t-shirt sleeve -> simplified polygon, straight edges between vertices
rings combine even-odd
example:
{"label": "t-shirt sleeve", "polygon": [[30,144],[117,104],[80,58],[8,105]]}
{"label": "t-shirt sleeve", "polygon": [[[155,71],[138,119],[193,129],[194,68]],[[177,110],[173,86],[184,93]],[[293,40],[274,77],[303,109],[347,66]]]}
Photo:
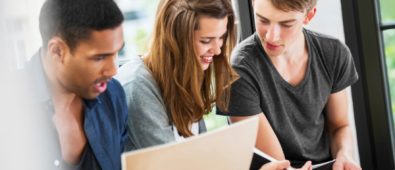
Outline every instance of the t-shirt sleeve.
{"label": "t-shirt sleeve", "polygon": [[255,115],[262,112],[260,105],[260,101],[258,87],[254,72],[254,69],[245,62],[240,60],[240,63],[232,65],[233,67],[238,74],[240,78],[234,82],[231,86],[230,102],[227,113],[223,112],[217,108],[217,114],[221,115],[230,116],[250,116]]}
{"label": "t-shirt sleeve", "polygon": [[335,52],[334,60],[333,75],[333,82],[332,89],[331,93],[335,93],[342,90],[356,82],[358,80],[358,76],[352,56],[348,48],[344,43],[338,42],[339,44],[339,48]]}
{"label": "t-shirt sleeve", "polygon": [[166,112],[165,106],[158,89],[156,85],[152,82],[153,80],[146,79],[135,79],[128,83],[123,86],[126,93],[126,99],[128,107],[128,135],[130,143],[126,147],[130,150],[142,148],[170,142],[175,140],[174,133],[173,135],[172,127],[169,122],[169,118]]}

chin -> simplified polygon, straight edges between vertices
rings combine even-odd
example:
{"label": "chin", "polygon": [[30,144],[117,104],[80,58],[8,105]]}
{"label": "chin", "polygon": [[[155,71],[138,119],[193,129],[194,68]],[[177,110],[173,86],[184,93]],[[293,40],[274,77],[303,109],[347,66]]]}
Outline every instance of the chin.
{"label": "chin", "polygon": [[203,71],[206,71],[209,67],[209,65],[205,66],[202,67]]}
{"label": "chin", "polygon": [[282,54],[282,51],[276,50],[275,51],[268,49],[264,48],[266,54],[271,57],[280,56],[278,55]]}
{"label": "chin", "polygon": [[88,94],[84,94],[80,95],[83,99],[87,99],[90,100],[94,99],[100,95],[100,93],[90,93]]}

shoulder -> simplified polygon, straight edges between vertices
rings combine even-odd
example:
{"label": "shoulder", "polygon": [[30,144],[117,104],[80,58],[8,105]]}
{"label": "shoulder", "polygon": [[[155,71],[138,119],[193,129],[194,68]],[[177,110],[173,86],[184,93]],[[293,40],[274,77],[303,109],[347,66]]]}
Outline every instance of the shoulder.
{"label": "shoulder", "polygon": [[121,68],[120,66],[118,73],[115,77],[121,84],[124,88],[126,87],[144,85],[156,83],[151,73],[147,67],[145,65],[142,59],[138,57],[134,57],[136,58],[132,58],[129,62],[125,63]]}
{"label": "shoulder", "polygon": [[126,98],[125,93],[120,83],[115,79],[111,79],[107,84],[107,90],[102,94],[99,97],[101,101],[108,101],[107,104],[111,104],[121,108],[123,107],[127,107],[126,104],[125,100]]}
{"label": "shoulder", "polygon": [[334,37],[320,33],[305,29],[304,31],[308,41],[310,45],[313,50],[317,50],[323,52],[325,53],[323,54],[335,54],[347,52],[349,51],[348,47],[342,42],[338,39]]}
{"label": "shoulder", "polygon": [[[25,96],[32,97],[30,98],[29,98],[33,103],[38,102],[38,103],[49,100],[50,98],[50,93],[47,82],[46,81],[46,75],[44,71],[43,66],[41,62],[40,49],[39,51],[35,53],[25,65],[24,68],[15,72],[15,80],[17,80],[20,84],[20,90],[21,94],[30,94]],[[31,89],[35,89],[36,90],[31,90]]]}
{"label": "shoulder", "polygon": [[161,95],[159,87],[156,81],[153,77],[149,69],[145,65],[141,58],[135,58],[130,61],[122,66],[119,71],[115,78],[119,80],[125,92],[128,99],[132,98],[140,100],[145,99],[149,99],[153,96],[160,98]]}
{"label": "shoulder", "polygon": [[331,36],[322,34],[308,30],[305,30],[305,35],[307,36],[307,40],[309,45],[309,53],[317,57],[326,64],[328,68],[330,68],[335,69],[336,65],[341,65],[350,61],[352,61],[352,58],[351,53],[348,47],[342,42],[338,39]]}
{"label": "shoulder", "polygon": [[259,54],[260,47],[261,45],[259,39],[259,38],[256,33],[248,37],[237,45],[232,52],[231,61],[232,66],[237,66],[241,65],[245,62],[247,62],[255,59],[257,54]]}
{"label": "shoulder", "polygon": [[124,95],[124,92],[122,87],[119,81],[115,79],[111,79],[107,84],[107,91],[110,92],[111,95],[115,95],[117,96]]}

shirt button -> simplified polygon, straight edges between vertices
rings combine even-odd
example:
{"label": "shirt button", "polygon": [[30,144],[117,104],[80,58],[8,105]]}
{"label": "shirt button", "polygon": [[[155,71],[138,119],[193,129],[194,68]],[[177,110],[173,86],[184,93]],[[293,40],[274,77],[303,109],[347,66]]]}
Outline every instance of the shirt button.
{"label": "shirt button", "polygon": [[54,164],[57,168],[60,164],[60,161],[58,160],[54,160]]}

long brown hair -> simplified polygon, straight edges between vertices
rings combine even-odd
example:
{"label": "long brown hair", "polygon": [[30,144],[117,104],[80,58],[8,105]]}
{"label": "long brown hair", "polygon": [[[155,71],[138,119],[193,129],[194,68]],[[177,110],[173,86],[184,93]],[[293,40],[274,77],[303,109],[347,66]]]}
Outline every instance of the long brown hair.
{"label": "long brown hair", "polygon": [[[158,9],[153,33],[148,54],[144,59],[145,63],[151,72],[158,84],[162,94],[170,120],[176,127],[178,131],[182,136],[187,137],[193,135],[189,128],[192,123],[202,119],[204,114],[211,112],[214,103],[222,110],[226,111],[229,103],[230,84],[237,78],[237,74],[233,71],[229,63],[229,58],[236,41],[235,19],[230,0],[161,0]],[[223,39],[224,43],[221,49],[221,54],[214,57],[213,62],[207,70],[203,71],[194,46],[194,34],[195,30],[199,29],[199,17],[206,16],[221,19],[228,17],[227,32]]]}

